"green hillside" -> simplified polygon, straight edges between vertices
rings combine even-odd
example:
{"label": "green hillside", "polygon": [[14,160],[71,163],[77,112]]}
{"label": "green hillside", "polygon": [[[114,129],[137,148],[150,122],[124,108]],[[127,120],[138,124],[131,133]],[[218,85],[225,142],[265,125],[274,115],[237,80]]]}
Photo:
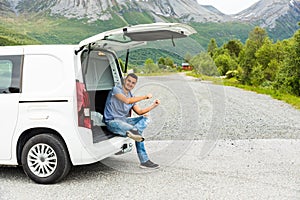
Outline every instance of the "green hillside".
{"label": "green hillside", "polygon": [[21,33],[10,30],[5,27],[1,25],[0,26],[0,46],[18,45],[34,44],[38,44],[41,43],[37,40],[31,37]]}
{"label": "green hillside", "polygon": [[219,46],[220,46],[232,39],[238,39],[242,42],[244,43],[248,37],[249,32],[254,28],[254,25],[241,23],[235,23],[231,22],[223,23],[196,23],[194,22],[190,24],[197,32],[197,34],[193,35],[192,38],[199,42],[202,46],[207,47],[208,44],[211,38],[215,38],[218,45]]}
{"label": "green hillside", "polygon": [[[104,31],[125,26],[129,24],[139,24],[152,23],[153,19],[149,13],[129,12],[125,12],[122,17],[113,10],[111,12],[113,19],[105,21],[100,21],[88,22],[87,19],[69,19],[57,16],[55,17],[47,15],[19,15],[8,19],[0,18],[0,45],[36,44],[78,44],[81,40]],[[131,64],[141,66],[147,58],[151,58],[156,62],[161,57],[171,57],[176,64],[182,64],[184,57],[187,53],[195,55],[202,51],[205,51],[211,38],[215,38],[219,46],[231,39],[239,39],[244,43],[253,26],[249,25],[236,23],[228,23],[224,24],[216,23],[191,23],[190,25],[196,29],[197,33],[188,38],[181,40],[175,40],[175,47],[171,41],[148,42],[147,50],[136,49],[131,51]],[[177,22],[171,19],[165,19],[171,22]]]}
{"label": "green hillside", "polygon": [[[88,19],[69,19],[58,16],[50,16],[47,14],[27,14],[6,18],[0,18],[0,45],[33,44],[39,43],[44,44],[78,44],[81,40],[104,31],[125,26],[129,24],[135,25],[136,24],[152,23],[154,20],[150,13],[144,12],[121,12],[113,9],[108,12],[114,17],[110,20],[89,22]],[[236,23],[231,22],[225,23],[200,23],[192,22],[189,24],[197,30],[197,34],[192,35],[191,37],[198,46],[202,46],[196,48],[189,46],[183,47],[184,51],[180,51],[182,55],[185,50],[193,54],[206,49],[211,38],[215,38],[218,46],[221,46],[228,41],[234,39],[238,39],[244,43],[248,37],[249,32],[254,28],[254,24]],[[171,22],[175,22],[178,21],[171,18],[167,18],[164,20]],[[279,29],[277,32],[282,33]],[[277,38],[271,38],[275,40]]]}
{"label": "green hillside", "polygon": [[28,16],[24,15],[19,15],[18,17],[10,18],[8,22],[8,20],[4,18],[0,18],[0,26],[4,27],[11,32],[18,34],[24,35],[30,38],[33,38],[43,44],[75,44],[86,38],[99,33],[110,29],[115,28],[121,27],[127,24],[116,15],[113,20],[101,21],[90,23],[85,19],[80,20],[74,19],[69,19],[62,17],[52,17],[45,15]]}
{"label": "green hillside", "polygon": [[[43,44],[57,44],[61,43],[66,44],[77,44],[83,39],[99,33],[108,30],[125,26],[129,24],[136,25],[134,24],[152,23],[154,20],[149,13],[130,12],[126,12],[121,16],[111,9],[111,15],[113,15],[113,19],[104,21],[99,21],[90,22],[86,19],[69,19],[57,16],[55,17],[45,14],[33,15],[20,15],[13,18],[6,19],[4,18],[0,18],[0,27],[4,27],[6,31],[4,32],[2,28],[1,37],[5,37],[7,41],[1,45],[6,45],[12,42],[12,44],[24,44],[24,38],[27,38],[29,43],[37,43],[37,41]],[[192,36],[192,38],[205,48],[209,42],[211,38],[216,38],[217,43],[221,45],[230,39],[239,39],[244,42],[253,26],[245,24],[235,23],[191,23],[190,25],[196,29],[198,33]],[[169,19],[168,21],[173,21],[175,20]],[[20,37],[20,40],[15,39]]]}

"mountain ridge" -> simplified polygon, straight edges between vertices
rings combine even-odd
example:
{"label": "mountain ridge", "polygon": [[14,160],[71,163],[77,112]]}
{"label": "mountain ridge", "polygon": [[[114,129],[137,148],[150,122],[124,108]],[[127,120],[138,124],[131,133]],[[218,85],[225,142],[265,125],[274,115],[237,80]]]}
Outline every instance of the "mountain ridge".
{"label": "mountain ridge", "polygon": [[272,29],[276,27],[276,21],[279,19],[284,22],[283,16],[290,15],[295,19],[300,20],[300,0],[260,0],[248,8],[234,15],[226,15],[212,6],[201,5],[195,0],[126,0],[26,0],[5,0],[0,3],[0,8],[4,13],[29,13],[48,12],[53,16],[59,15],[68,18],[75,18],[80,19],[87,18],[91,22],[99,20],[108,20],[113,18],[114,14],[121,17],[123,13],[132,11],[141,12],[148,12],[154,20],[160,22],[165,20],[165,18],[175,18],[182,22],[198,22],[202,23],[209,22],[221,22],[235,21],[260,24],[258,25]]}
{"label": "mountain ridge", "polygon": [[237,14],[233,15],[234,18],[239,20],[240,21],[246,21],[244,22],[251,21],[261,21],[260,26],[264,27],[275,28],[276,24],[276,20],[283,16],[284,16],[290,12],[294,7],[299,10],[300,6],[300,1],[292,0],[263,0],[265,1],[260,1],[254,4],[253,5]]}
{"label": "mountain ridge", "polygon": [[211,21],[219,22],[228,20],[230,17],[220,15],[207,9],[199,4],[198,4],[196,0],[155,0],[151,1],[145,0],[77,0],[27,0],[26,2],[21,0],[4,0],[10,4],[11,11],[16,13],[33,12],[40,12],[47,11],[54,15],[61,15],[68,18],[89,18],[90,22],[97,20],[108,20],[112,18],[111,10],[120,14],[127,10],[133,10],[141,12],[146,11],[151,12],[154,18],[161,19],[161,16],[166,17],[174,17],[186,21],[206,22]]}
{"label": "mountain ridge", "polygon": [[[234,15],[226,15],[215,8],[211,6],[206,6],[198,4],[196,0],[94,0],[2,0],[0,4],[0,22],[4,28],[10,27],[16,30],[21,31],[35,39],[38,38],[42,42],[76,42],[90,34],[99,33],[99,32],[128,25],[133,25],[142,23],[165,22],[179,22],[191,24],[203,34],[203,28],[208,29],[205,33],[205,37],[222,37],[222,42],[225,39],[243,39],[247,38],[246,30],[257,25],[267,29],[268,32],[274,40],[291,37],[298,28],[297,24],[300,20],[300,0],[261,0],[243,11]],[[24,26],[24,22],[16,22],[16,26],[24,27],[24,30],[18,27],[14,28],[10,22],[15,19],[15,21],[22,21],[23,17],[29,24],[29,30]],[[34,26],[40,26],[37,22],[45,19],[45,22],[41,22],[50,30],[48,32],[40,30]],[[70,32],[75,31],[76,39],[69,39],[60,31]],[[243,27],[241,32],[238,30],[239,24],[249,24],[249,27]],[[211,38],[203,38],[203,35],[195,36],[203,41],[207,41]],[[63,29],[64,25],[72,30]],[[210,24],[208,27],[204,24]],[[67,23],[67,25],[61,24],[62,23]],[[59,28],[54,24],[58,24]],[[209,26],[216,26],[211,28]],[[66,38],[61,39],[57,37]]]}

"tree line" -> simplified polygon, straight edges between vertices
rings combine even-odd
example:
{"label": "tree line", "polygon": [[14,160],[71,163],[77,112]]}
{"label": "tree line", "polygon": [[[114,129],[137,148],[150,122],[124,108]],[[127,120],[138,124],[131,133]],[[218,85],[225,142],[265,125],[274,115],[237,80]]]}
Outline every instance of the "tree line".
{"label": "tree line", "polygon": [[207,48],[207,52],[201,52],[197,55],[193,57],[188,54],[185,56],[187,61],[192,65],[196,74],[199,74],[211,76],[223,76],[229,79],[234,79],[241,84],[261,87],[265,87],[278,91],[298,96],[300,96],[300,30],[297,30],[291,38],[275,42],[270,39],[265,29],[256,26],[249,34],[248,38],[244,44],[236,39],[231,40],[227,42],[220,47],[217,46],[216,40],[212,38],[209,43]]}

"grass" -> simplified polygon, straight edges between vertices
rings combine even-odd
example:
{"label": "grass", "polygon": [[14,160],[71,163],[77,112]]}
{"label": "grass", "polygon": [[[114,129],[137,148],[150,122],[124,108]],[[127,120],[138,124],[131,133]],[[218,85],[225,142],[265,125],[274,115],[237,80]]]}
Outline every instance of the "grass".
{"label": "grass", "polygon": [[124,12],[123,17],[126,21],[131,23],[131,25],[143,24],[152,23],[155,21],[151,15],[146,12],[143,13],[135,11],[130,11],[132,12]]}
{"label": "grass", "polygon": [[[32,39],[38,41],[43,44],[78,44],[82,40],[86,38],[104,31],[124,26],[127,24],[124,21],[118,20],[117,17],[111,20],[101,21],[97,21],[90,23],[88,23],[87,19],[69,19],[62,17],[56,16],[41,15],[37,14],[37,15],[28,16],[24,15],[16,16],[9,18],[0,17],[0,28],[5,26],[5,30],[13,33],[17,33]],[[2,34],[9,37],[9,34]]]}
{"label": "grass", "polygon": [[237,87],[246,90],[256,92],[256,93],[268,95],[275,99],[283,101],[291,105],[295,108],[300,110],[300,97],[275,90],[269,88],[257,87],[247,85],[243,85],[237,82],[233,82],[232,80],[224,79],[223,84],[224,82],[224,85]]}
{"label": "grass", "polygon": [[275,99],[280,100],[289,104],[295,108],[299,110],[300,110],[300,97],[282,92],[268,88],[250,86],[241,84],[235,79],[225,79],[218,77],[212,77],[200,75],[197,75],[192,72],[188,72],[187,75],[202,79],[202,80],[214,82],[212,83],[217,84],[228,86],[231,86],[240,88],[246,90],[256,92],[256,93],[268,95]]}

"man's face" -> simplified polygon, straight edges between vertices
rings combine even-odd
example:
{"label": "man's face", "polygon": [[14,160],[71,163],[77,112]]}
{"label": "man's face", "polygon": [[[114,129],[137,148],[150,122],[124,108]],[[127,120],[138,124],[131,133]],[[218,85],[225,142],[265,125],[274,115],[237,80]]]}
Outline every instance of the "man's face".
{"label": "man's face", "polygon": [[135,87],[137,80],[134,78],[130,76],[129,76],[125,79],[124,86],[125,90],[130,91]]}

